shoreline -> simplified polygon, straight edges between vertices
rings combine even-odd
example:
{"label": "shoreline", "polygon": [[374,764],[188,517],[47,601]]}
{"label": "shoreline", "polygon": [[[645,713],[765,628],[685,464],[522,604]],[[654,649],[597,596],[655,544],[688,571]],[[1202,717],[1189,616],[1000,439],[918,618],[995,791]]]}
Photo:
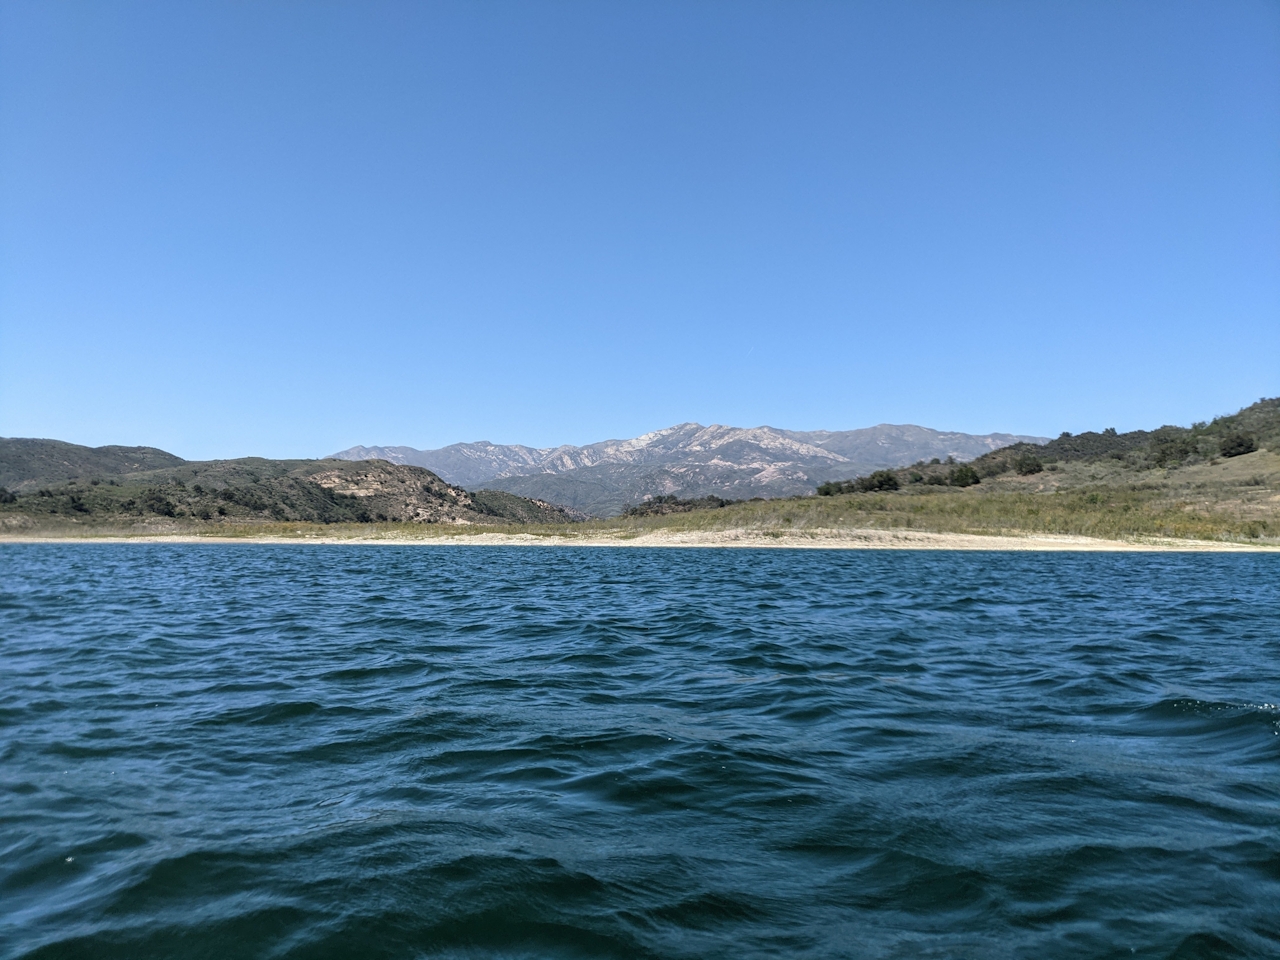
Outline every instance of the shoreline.
{"label": "shoreline", "polygon": [[28,536],[0,535],[0,544],[77,544],[100,543],[123,544],[277,544],[425,546],[510,546],[620,548],[704,548],[883,550],[954,550],[976,552],[1177,552],[1280,553],[1280,545],[1165,538],[1115,540],[1069,535],[1037,534],[967,534],[896,530],[869,529],[774,535],[744,530],[681,532],[654,531],[635,535],[552,535],[496,533],[457,534],[414,537],[394,534],[344,537],[307,534],[292,535],[226,536],[191,534],[156,534],[85,536]]}

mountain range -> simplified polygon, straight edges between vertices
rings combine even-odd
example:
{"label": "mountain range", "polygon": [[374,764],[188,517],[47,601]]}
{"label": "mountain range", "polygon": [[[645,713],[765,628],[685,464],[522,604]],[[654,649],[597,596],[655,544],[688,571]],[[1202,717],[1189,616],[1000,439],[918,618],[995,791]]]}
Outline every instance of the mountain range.
{"label": "mountain range", "polygon": [[790,496],[811,493],[818,484],[934,458],[965,461],[1014,443],[1045,443],[1047,438],[998,433],[981,435],[939,431],[912,425],[882,425],[847,431],[794,431],[765,426],[750,428],[685,423],[625,440],[607,440],[583,446],[566,445],[543,448],[478,441],[425,450],[404,446],[356,446],[329,456],[346,460],[379,460],[424,467],[448,482],[462,487],[498,490],[562,505],[597,516],[617,515],[627,506],[655,496],[703,497],[713,495],[731,499]]}
{"label": "mountain range", "polygon": [[566,523],[586,519],[583,514],[495,490],[470,491],[446,483],[426,469],[374,459],[361,462],[334,460],[274,460],[254,457],[214,461],[187,461],[157,448],[109,446],[94,448],[49,439],[0,437],[0,534],[26,531],[52,523],[87,528],[109,524],[142,525],[156,531],[199,521],[215,525],[255,525],[297,522],[319,524],[397,522],[456,526]]}

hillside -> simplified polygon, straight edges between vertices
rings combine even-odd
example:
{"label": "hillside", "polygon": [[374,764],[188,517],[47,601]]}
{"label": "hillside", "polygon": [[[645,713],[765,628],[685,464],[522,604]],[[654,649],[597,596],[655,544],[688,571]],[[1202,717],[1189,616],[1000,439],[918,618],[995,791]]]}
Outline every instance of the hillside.
{"label": "hillside", "polygon": [[602,517],[620,513],[627,505],[654,496],[674,495],[686,498],[713,496],[738,499],[805,495],[824,480],[936,456],[968,460],[1010,443],[1038,442],[1044,439],[1001,434],[981,436],[937,431],[921,427],[888,425],[849,431],[788,431],[770,427],[744,428],[686,423],[627,440],[610,440],[579,447],[536,448],[483,442],[458,444],[436,450],[419,450],[409,447],[355,447],[332,456],[356,461],[373,458],[423,466],[460,485],[497,489],[559,503]]}
{"label": "hillside", "polygon": [[0,487],[17,492],[32,486],[60,482],[81,477],[109,476],[178,466],[186,462],[181,458],[153,447],[104,446],[95,448],[49,439],[0,438]]}
{"label": "hillside", "polygon": [[[51,448],[57,456],[32,456],[46,441],[0,443],[0,453],[19,451],[0,466],[19,494],[0,490],[0,533],[39,535],[108,533],[316,536],[420,539],[464,532],[518,533],[568,542],[593,537],[625,541],[652,532],[673,534],[741,531],[753,537],[797,537],[848,544],[867,530],[978,534],[1064,534],[1105,538],[1186,538],[1280,544],[1280,399],[1268,399],[1210,422],[1121,433],[1111,430],[1062,435],[1044,444],[1013,443],[964,462],[957,457],[929,457],[907,466],[833,478],[792,498],[677,496],[668,487],[732,482],[737,468],[743,491],[750,490],[760,471],[754,466],[730,468],[729,460],[746,452],[731,442],[720,444],[721,462],[666,467],[643,463],[599,463],[554,474],[509,478],[512,483],[554,482],[578,485],[578,498],[603,503],[620,485],[650,483],[651,496],[637,497],[625,515],[603,520],[497,490],[467,491],[420,467],[373,460],[239,460],[184,463],[131,472],[141,458],[64,444]],[[124,472],[90,472],[90,466],[108,466]],[[153,449],[145,456],[178,460]]]}
{"label": "hillside", "polygon": [[148,530],[173,529],[198,522],[212,526],[294,522],[322,524],[393,522],[418,524],[479,525],[571,522],[582,517],[562,508],[496,491],[470,492],[447,483],[423,468],[374,461],[240,459],[191,463],[156,450],[179,465],[140,471],[128,470],[142,458],[111,459],[80,454],[68,443],[56,461],[25,456],[15,462],[2,459],[9,449],[26,453],[22,443],[0,446],[0,465],[15,490],[0,492],[0,531],[19,532],[45,528],[132,526]]}
{"label": "hillside", "polygon": [[1280,453],[1280,399],[1264,399],[1236,413],[1186,427],[1166,425],[1153,430],[1118,433],[1113,429],[1074,435],[1066,433],[1042,445],[1015,444],[977,458],[971,465],[981,477],[995,477],[1010,471],[1036,474],[1036,464],[1054,470],[1060,464],[1078,462],[1120,467],[1136,473],[1225,461],[1266,448]]}
{"label": "hillside", "polygon": [[827,530],[845,527],[976,533],[1022,532],[1084,535],[1107,538],[1148,536],[1280,540],[1280,399],[1265,398],[1237,413],[1187,427],[1165,426],[1150,431],[1069,433],[1043,445],[1016,444],[988,453],[966,464],[933,459],[895,470],[885,470],[820,486],[819,497],[724,506],[712,503],[681,516],[648,518],[646,514],[665,511],[639,511],[627,520],[638,528],[696,529]]}

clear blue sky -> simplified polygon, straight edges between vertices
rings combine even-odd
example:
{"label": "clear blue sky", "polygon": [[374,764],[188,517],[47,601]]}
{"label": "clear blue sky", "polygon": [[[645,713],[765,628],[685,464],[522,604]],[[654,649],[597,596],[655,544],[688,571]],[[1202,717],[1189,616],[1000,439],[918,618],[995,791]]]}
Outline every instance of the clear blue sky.
{"label": "clear blue sky", "polygon": [[812,429],[907,421],[947,429],[1038,433],[1193,422],[1280,392],[1280,4],[1269,2],[841,2],[103,3],[6,0],[0,7],[0,435],[163,446],[185,457],[322,455],[356,443],[431,446],[476,439],[544,445],[630,436],[685,420]]}

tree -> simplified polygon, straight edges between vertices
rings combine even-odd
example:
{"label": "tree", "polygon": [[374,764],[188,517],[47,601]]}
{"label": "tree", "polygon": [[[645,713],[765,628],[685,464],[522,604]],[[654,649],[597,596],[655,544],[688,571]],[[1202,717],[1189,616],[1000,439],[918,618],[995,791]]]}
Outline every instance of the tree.
{"label": "tree", "polygon": [[1188,438],[1181,436],[1166,436],[1158,438],[1152,442],[1150,448],[1154,459],[1157,465],[1162,467],[1180,463],[1195,453],[1195,443]]}
{"label": "tree", "polygon": [[971,466],[967,464],[962,464],[951,471],[949,475],[949,481],[950,485],[958,487],[967,487],[980,483],[980,478],[976,470]]}
{"label": "tree", "polygon": [[833,496],[841,494],[854,492],[856,486],[854,481],[828,481],[818,486],[817,490],[818,496]]}
{"label": "tree", "polygon": [[895,472],[890,470],[879,470],[867,476],[843,481],[829,481],[818,486],[817,493],[821,496],[831,496],[859,492],[873,492],[894,491],[900,489],[900,482]]}
{"label": "tree", "polygon": [[1040,472],[1044,469],[1043,464],[1033,453],[1025,452],[1013,459],[1012,464],[1013,468],[1019,475],[1026,476],[1035,474]]}
{"label": "tree", "polygon": [[861,492],[895,491],[901,487],[895,472],[888,470],[880,470],[857,480],[857,489]]}
{"label": "tree", "polygon": [[1257,450],[1257,443],[1255,438],[1249,435],[1241,433],[1236,433],[1223,436],[1219,444],[1221,456],[1229,458],[1251,453]]}

